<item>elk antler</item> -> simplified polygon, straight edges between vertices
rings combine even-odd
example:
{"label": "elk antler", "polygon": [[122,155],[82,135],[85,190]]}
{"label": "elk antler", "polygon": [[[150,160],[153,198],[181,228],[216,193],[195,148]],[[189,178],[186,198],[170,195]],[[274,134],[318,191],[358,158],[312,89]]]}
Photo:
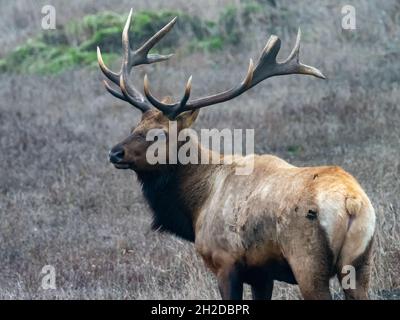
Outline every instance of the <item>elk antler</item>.
{"label": "elk antler", "polygon": [[237,86],[229,90],[220,93],[190,101],[188,102],[191,86],[191,76],[186,86],[185,94],[181,101],[173,104],[167,104],[162,102],[153,96],[149,89],[149,83],[147,75],[145,75],[144,82],[144,91],[148,100],[157,108],[167,115],[170,118],[174,118],[182,112],[194,110],[211,105],[216,104],[230,100],[240,95],[262,81],[270,77],[279,75],[296,74],[312,75],[325,80],[325,77],[321,71],[314,67],[303,64],[299,61],[299,55],[301,32],[298,28],[296,43],[288,58],[282,62],[277,62],[276,58],[281,46],[281,40],[276,36],[272,35],[269,39],[255,67],[251,58],[246,76],[243,81]]}
{"label": "elk antler", "polygon": [[145,64],[149,64],[169,59],[174,54],[167,55],[149,54],[150,49],[166,35],[172,28],[176,21],[176,17],[167,24],[138,49],[134,51],[130,48],[129,39],[129,33],[132,17],[132,9],[131,9],[122,34],[123,59],[120,72],[116,73],[110,70],[105,64],[102,58],[100,48],[97,46],[97,55],[99,65],[104,75],[121,89],[121,93],[112,88],[107,81],[104,80],[104,84],[107,90],[114,96],[120,99],[128,102],[143,112],[148,110],[152,107],[144,98],[142,94],[136,89],[128,84],[128,77],[131,70],[134,66]]}
{"label": "elk antler", "polygon": [[174,119],[181,113],[187,111],[192,111],[200,108],[230,100],[240,95],[262,81],[270,77],[289,74],[299,74],[312,75],[319,78],[325,79],[325,76],[317,68],[303,64],[299,60],[299,54],[301,33],[299,28],[295,46],[287,59],[282,62],[277,62],[276,58],[281,46],[281,40],[276,36],[272,35],[269,39],[259,58],[255,67],[251,58],[246,76],[242,82],[235,87],[229,90],[209,96],[190,101],[189,100],[191,89],[192,76],[188,79],[182,99],[178,102],[170,104],[161,102],[150,91],[148,78],[145,74],[144,81],[144,92],[148,100],[148,103],[141,93],[133,87],[130,87],[128,83],[128,76],[132,68],[137,65],[146,64],[167,60],[171,55],[148,54],[149,50],[166,34],[171,30],[176,21],[176,17],[172,20],[152,37],[136,51],[132,51],[129,44],[129,32],[132,14],[132,9],[131,9],[122,34],[123,54],[123,60],[120,72],[115,73],[107,68],[102,59],[100,49],[97,47],[98,61],[101,69],[107,78],[120,87],[122,94],[114,89],[104,80],[105,88],[114,96],[130,103],[137,108],[144,112],[150,109],[152,105],[161,111],[170,119]]}

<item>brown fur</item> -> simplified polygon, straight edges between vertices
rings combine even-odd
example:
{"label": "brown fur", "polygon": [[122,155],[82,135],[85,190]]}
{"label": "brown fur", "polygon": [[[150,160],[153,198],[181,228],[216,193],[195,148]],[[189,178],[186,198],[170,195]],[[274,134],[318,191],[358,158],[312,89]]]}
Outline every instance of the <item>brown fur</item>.
{"label": "brown fur", "polygon": [[[342,265],[357,263],[357,291],[345,293],[347,298],[367,298],[368,280],[370,271],[369,262],[375,217],[370,201],[354,178],[339,167],[296,167],[272,155],[253,155],[245,157],[235,156],[232,165],[150,165],[146,163],[144,155],[150,143],[141,138],[150,128],[161,128],[168,131],[168,119],[159,112],[153,110],[145,113],[141,122],[133,131],[131,135],[120,144],[125,150],[125,160],[137,173],[143,184],[144,191],[157,219],[166,225],[165,229],[194,242],[196,249],[209,269],[217,276],[222,298],[241,298],[244,282],[252,284],[253,298],[270,298],[274,279],[298,284],[305,299],[330,299],[329,279],[338,272],[339,278]],[[247,176],[235,175],[235,168],[245,162],[254,160],[254,172]],[[179,130],[187,127],[195,120],[197,113],[185,113],[178,120]],[[211,150],[205,150],[201,145],[197,145],[198,150],[211,154]],[[183,220],[190,222],[191,226],[179,225]],[[184,228],[192,230],[185,233]]]}

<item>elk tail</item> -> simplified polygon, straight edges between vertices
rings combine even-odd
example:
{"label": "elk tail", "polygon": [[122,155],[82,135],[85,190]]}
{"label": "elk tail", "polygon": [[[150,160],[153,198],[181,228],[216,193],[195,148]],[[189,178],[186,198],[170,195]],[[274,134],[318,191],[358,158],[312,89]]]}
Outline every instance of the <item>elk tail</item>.
{"label": "elk tail", "polygon": [[346,234],[339,258],[339,266],[350,265],[366,251],[373,237],[375,228],[375,212],[368,198],[364,196],[360,195],[346,198],[345,202],[345,206],[348,217],[347,230]]}

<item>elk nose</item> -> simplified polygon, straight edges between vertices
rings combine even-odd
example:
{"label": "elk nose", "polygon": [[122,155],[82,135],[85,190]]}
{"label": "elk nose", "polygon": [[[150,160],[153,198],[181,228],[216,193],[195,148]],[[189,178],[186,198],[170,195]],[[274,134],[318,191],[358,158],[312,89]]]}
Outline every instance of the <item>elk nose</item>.
{"label": "elk nose", "polygon": [[124,148],[121,146],[114,146],[109,153],[109,158],[111,163],[118,163],[122,161],[124,157]]}

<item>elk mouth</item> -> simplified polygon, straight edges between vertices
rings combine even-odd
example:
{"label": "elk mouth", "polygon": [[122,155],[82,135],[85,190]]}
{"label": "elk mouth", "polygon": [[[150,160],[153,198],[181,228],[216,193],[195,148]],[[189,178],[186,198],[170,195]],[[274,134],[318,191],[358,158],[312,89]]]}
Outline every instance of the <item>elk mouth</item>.
{"label": "elk mouth", "polygon": [[113,164],[116,169],[132,169],[133,167],[133,165],[128,163],[115,163]]}
{"label": "elk mouth", "polygon": [[113,164],[116,169],[131,169],[133,168],[133,164],[132,162],[124,161],[125,154],[125,150],[124,149],[121,145],[117,145],[110,150],[109,155],[109,161]]}

